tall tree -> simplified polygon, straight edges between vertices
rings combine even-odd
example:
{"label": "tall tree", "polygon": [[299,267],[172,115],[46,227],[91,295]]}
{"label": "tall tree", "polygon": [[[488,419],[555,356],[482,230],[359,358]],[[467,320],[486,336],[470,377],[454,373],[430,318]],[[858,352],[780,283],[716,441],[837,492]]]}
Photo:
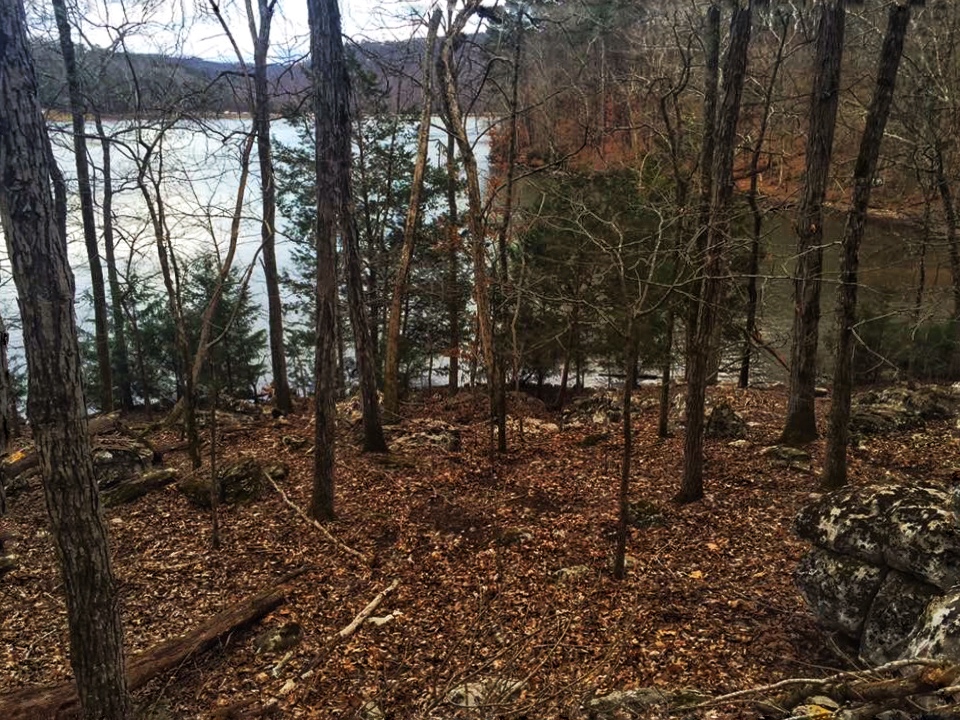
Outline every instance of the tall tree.
{"label": "tall tree", "polygon": [[113,208],[114,190],[113,179],[111,139],[106,132],[100,111],[94,111],[94,117],[98,140],[101,146],[102,168],[102,225],[105,259],[107,267],[107,280],[110,288],[112,317],[114,336],[114,357],[116,372],[116,380],[120,395],[121,406],[125,408],[133,408],[133,394],[131,385],[130,366],[126,334],[126,325],[123,307],[123,297],[116,259]]}
{"label": "tall tree", "polygon": [[823,0],[820,7],[805,159],[805,181],[796,223],[797,243],[797,260],[794,285],[794,313],[788,407],[782,441],[789,444],[801,444],[817,438],[815,403],[816,364],[819,335],[821,280],[823,263],[823,206],[829,173],[839,100],[840,71],[844,45],[845,17],[845,0]]}
{"label": "tall tree", "polygon": [[112,381],[106,299],[104,277],[100,259],[87,152],[83,90],[65,0],[52,0],[66,75],[72,125],[72,134],[84,238],[91,278],[91,287],[93,298],[97,354],[100,371],[100,410],[107,412],[113,410]]}
{"label": "tall tree", "polygon": [[[707,9],[705,29],[703,35],[705,62],[703,109],[703,124],[699,159],[700,181],[698,224],[693,239],[693,255],[688,262],[695,267],[703,260],[706,247],[713,188],[716,181],[713,175],[713,166],[716,144],[717,107],[719,100],[719,83],[721,12],[720,2],[713,0]],[[695,350],[700,308],[700,297],[702,290],[702,279],[696,279],[692,287],[692,294],[688,308],[686,328],[686,353],[689,358]],[[688,362],[685,369],[688,379],[691,366]]]}
{"label": "tall tree", "polygon": [[55,205],[51,192],[50,155],[28,43],[24,7],[16,0],[0,0],[0,217],[18,293],[29,375],[28,413],[39,454],[46,501],[65,588],[73,669],[84,716],[89,720],[125,720],[133,715],[124,672],[123,635],[106,529],[101,510],[87,426],[74,307],[74,281],[67,259],[67,247],[62,225],[57,216],[66,209]]}
{"label": "tall tree", "polygon": [[253,120],[257,141],[257,148],[261,182],[261,200],[262,204],[261,235],[264,274],[267,293],[269,341],[275,405],[279,411],[287,413],[293,408],[287,373],[283,331],[283,319],[276,254],[276,186],[271,144],[270,98],[267,74],[267,57],[269,48],[272,20],[277,0],[257,0],[258,24],[251,0],[245,0],[249,29],[254,46]]}
{"label": "tall tree", "polygon": [[335,518],[334,491],[335,426],[337,291],[336,250],[338,213],[341,208],[339,174],[345,172],[343,148],[349,149],[350,135],[346,104],[346,77],[344,73],[339,9],[336,0],[308,0],[312,66],[314,87],[316,214],[316,258],[315,459],[311,515],[320,521]]}
{"label": "tall tree", "polygon": [[459,80],[455,56],[465,29],[481,7],[480,0],[467,0],[462,8],[448,20],[446,37],[441,44],[437,65],[443,109],[443,118],[447,131],[455,140],[466,179],[467,201],[466,218],[470,239],[470,252],[473,265],[473,291],[478,331],[484,367],[490,392],[491,408],[491,421],[495,420],[496,401],[499,396],[497,385],[503,377],[497,368],[487,257],[487,229],[486,214],[481,189],[478,162],[467,129],[467,118],[462,105],[462,88]]}
{"label": "tall tree", "polygon": [[384,407],[391,419],[399,418],[399,381],[401,315],[420,217],[421,201],[429,150],[430,121],[433,98],[431,90],[433,59],[437,33],[442,16],[440,9],[436,8],[431,17],[428,28],[428,35],[421,66],[422,107],[417,138],[417,148],[408,208],[404,225],[401,256],[396,272],[390,306],[387,331],[384,376]]}
{"label": "tall tree", "polygon": [[847,481],[847,450],[853,378],[853,345],[857,311],[859,252],[864,233],[867,213],[882,142],[891,107],[911,12],[908,2],[897,0],[890,8],[878,68],[878,73],[854,169],[852,201],[844,231],[841,253],[841,266],[836,311],[838,333],[826,454],[821,483],[825,489],[842,487]]}
{"label": "tall tree", "polygon": [[721,102],[717,118],[715,144],[711,173],[712,187],[709,217],[706,233],[706,254],[694,336],[689,348],[685,413],[685,440],[682,484],[678,499],[683,502],[699,500],[703,494],[703,447],[705,395],[719,309],[724,287],[723,268],[729,231],[729,207],[734,190],[733,164],[736,141],[736,132],[747,65],[747,58],[752,26],[752,0],[743,4],[737,2],[733,8],[729,44],[724,62]]}

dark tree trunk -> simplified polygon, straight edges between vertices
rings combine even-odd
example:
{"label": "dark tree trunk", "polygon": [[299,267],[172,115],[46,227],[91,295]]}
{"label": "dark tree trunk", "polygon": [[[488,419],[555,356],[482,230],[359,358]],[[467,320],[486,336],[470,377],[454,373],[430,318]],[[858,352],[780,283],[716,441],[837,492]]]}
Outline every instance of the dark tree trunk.
{"label": "dark tree trunk", "polygon": [[95,116],[95,122],[101,148],[103,165],[102,216],[103,237],[108,281],[110,289],[114,337],[114,357],[116,372],[116,381],[120,394],[121,406],[125,409],[131,409],[133,405],[130,364],[126,335],[125,318],[123,310],[123,296],[115,256],[115,245],[113,219],[113,190],[111,140],[104,130],[101,114],[97,112]]}
{"label": "dark tree trunk", "polygon": [[261,182],[262,219],[261,224],[261,236],[264,274],[268,303],[268,321],[269,341],[274,393],[274,405],[280,412],[289,413],[293,407],[288,380],[283,329],[283,317],[276,254],[276,188],[271,143],[270,99],[267,76],[269,43],[275,0],[259,0],[258,5],[260,20],[259,27],[256,31],[251,17],[251,34],[255,43],[254,62],[254,131],[257,137],[257,148]]}
{"label": "dark tree trunk", "polygon": [[[705,79],[703,109],[703,127],[699,160],[700,174],[700,195],[698,221],[694,233],[691,254],[686,261],[691,268],[698,269],[704,261],[710,216],[711,201],[715,179],[713,175],[713,166],[716,144],[717,107],[719,94],[720,35],[721,23],[721,5],[715,1],[708,7],[704,35],[705,57]],[[689,359],[695,351],[694,345],[696,339],[703,280],[698,278],[692,284],[686,324],[686,353],[688,360],[685,366],[685,377],[689,378],[690,364]]]}
{"label": "dark tree trunk", "polygon": [[346,102],[346,88],[341,85],[345,80],[343,62],[340,17],[337,0],[308,0],[314,92],[317,212],[316,243],[317,313],[315,466],[311,515],[318,520],[334,520],[334,481],[336,357],[337,293],[336,253],[338,215],[344,206],[339,196],[344,187],[340,179],[349,169],[348,158],[343,156],[344,146],[349,153],[350,133]]}
{"label": "dark tree trunk", "polygon": [[672,370],[675,316],[674,308],[672,304],[667,308],[664,345],[665,347],[660,388],[658,423],[658,437],[665,438],[670,437],[669,422],[669,414],[671,398],[671,382]]}
{"label": "dark tree trunk", "polygon": [[819,337],[821,282],[823,262],[823,204],[829,175],[839,98],[840,73],[844,42],[845,18],[845,0],[831,0],[822,3],[818,31],[806,151],[805,183],[797,218],[797,262],[795,271],[793,336],[791,350],[790,381],[787,415],[781,441],[790,444],[802,444],[817,439],[815,396],[817,357]]}
{"label": "dark tree trunk", "polygon": [[72,665],[86,719],[125,720],[133,715],[124,674],[123,634],[105,523],[102,516],[87,427],[74,306],[74,281],[67,259],[66,242],[50,190],[51,171],[46,136],[28,44],[24,11],[20,2],[0,1],[0,137],[0,217],[19,297],[29,376],[28,411],[40,460],[45,496],[63,579],[67,605]]}
{"label": "dark tree trunk", "polygon": [[719,308],[723,294],[723,278],[729,220],[727,216],[733,192],[733,163],[736,140],[736,131],[746,70],[752,23],[751,2],[744,7],[735,6],[731,20],[730,42],[724,64],[722,100],[717,122],[716,145],[712,166],[713,190],[707,236],[704,276],[695,333],[688,358],[683,475],[678,501],[685,502],[697,501],[703,496],[703,443],[705,394]]}
{"label": "dark tree trunk", "polygon": [[[351,185],[351,169],[352,163],[350,89],[349,75],[342,41],[340,16],[337,0],[324,0],[318,3],[311,1],[314,13],[311,35],[316,91],[318,167],[317,190],[320,196],[320,211],[333,213],[329,229],[325,217],[318,213],[318,223],[324,223],[323,231],[331,233],[330,242],[335,254],[336,232],[338,228],[344,251],[348,310],[353,331],[355,350],[360,379],[364,434],[364,450],[372,452],[387,452],[382,426],[377,386],[375,350],[372,342],[363,285],[362,266]],[[318,264],[320,246],[328,242],[326,236],[318,233]],[[318,326],[318,346],[325,341]],[[328,208],[325,194],[329,194],[332,204]],[[318,421],[317,432],[321,431]]]}
{"label": "dark tree trunk", "polygon": [[825,461],[821,482],[824,489],[836,489],[847,483],[847,451],[852,390],[854,326],[856,322],[859,254],[873,182],[885,129],[893,99],[896,80],[910,18],[910,5],[892,4],[890,10],[880,58],[876,83],[855,165],[853,197],[844,232],[836,314],[838,335]]}
{"label": "dark tree trunk", "polygon": [[95,321],[95,337],[101,388],[100,399],[101,411],[108,412],[113,410],[112,381],[105,286],[98,246],[91,185],[87,155],[83,91],[71,36],[71,28],[64,0],[52,0],[66,76],[71,114],[73,143],[84,239],[90,271]]}

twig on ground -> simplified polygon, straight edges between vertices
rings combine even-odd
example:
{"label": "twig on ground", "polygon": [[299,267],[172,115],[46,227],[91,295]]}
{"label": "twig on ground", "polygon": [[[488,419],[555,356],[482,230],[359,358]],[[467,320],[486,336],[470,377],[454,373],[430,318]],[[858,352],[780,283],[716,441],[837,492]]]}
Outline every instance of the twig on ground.
{"label": "twig on ground", "polygon": [[399,579],[394,579],[390,585],[382,591],[346,626],[337,633],[339,639],[345,639],[353,635],[357,629],[377,608],[388,594],[394,590],[399,584]]}
{"label": "twig on ground", "polygon": [[367,558],[360,552],[352,548],[337,538],[325,527],[315,519],[311,517],[291,500],[282,488],[265,472],[262,474],[280,495],[285,504],[292,508],[302,519],[316,528],[332,543],[344,551],[366,562]]}
{"label": "twig on ground", "polygon": [[928,667],[945,666],[944,661],[927,658],[914,658],[894,661],[877,667],[864,670],[842,672],[825,678],[796,678],[788,679],[764,686],[742,690],[713,698],[707,701],[683,708],[687,710],[692,710],[705,708],[782,689],[804,686],[811,686],[815,688],[821,688],[841,681],[853,679],[865,679],[877,674],[914,666],[924,666]]}

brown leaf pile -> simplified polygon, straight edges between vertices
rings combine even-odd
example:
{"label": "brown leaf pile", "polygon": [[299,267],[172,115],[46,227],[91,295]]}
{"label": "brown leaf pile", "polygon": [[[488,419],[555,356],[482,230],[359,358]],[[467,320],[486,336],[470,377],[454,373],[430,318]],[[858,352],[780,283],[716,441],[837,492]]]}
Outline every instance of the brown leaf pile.
{"label": "brown leaf pile", "polygon": [[[407,718],[504,717],[549,718],[580,717],[583,702],[612,690],[654,686],[719,693],[827,670],[831,655],[792,584],[791,571],[804,546],[791,535],[792,516],[814,491],[821,444],[812,446],[813,470],[775,466],[759,449],[775,443],[786,405],[783,389],[745,391],[714,388],[713,400],[728,399],[749,423],[748,444],[707,441],[705,500],[685,507],[673,503],[681,472],[682,429],[672,439],[657,439],[655,403],[637,417],[632,496],[639,509],[627,546],[631,564],[624,582],[610,577],[621,444],[619,423],[605,425],[607,437],[596,444],[582,442],[597,426],[511,435],[511,451],[491,462],[483,401],[466,392],[453,400],[434,395],[406,408],[408,416],[446,420],[461,430],[460,450],[418,448],[385,457],[358,452],[354,429],[341,428],[337,494],[339,520],[328,527],[337,538],[366,556],[363,561],[335,547],[269,489],[263,500],[221,510],[222,550],[210,550],[210,515],[190,505],[173,486],[107,513],[130,650],[137,651],[180,633],[300,565],[317,568],[292,582],[287,602],[258,628],[298,622],[305,638],[289,655],[254,654],[251,632],[230,638],[218,651],[195,658],[138,692],[139,705],[153,718],[232,717],[228,708],[273,707],[284,718],[378,717]],[[64,605],[39,487],[16,497],[5,525],[23,566],[0,580],[0,692],[69,678]],[[246,453],[288,464],[291,473],[280,483],[293,502],[307,509],[312,475],[312,419],[306,406],[301,414],[233,430],[224,440],[223,459]],[[917,437],[887,438],[851,450],[851,476],[861,481],[886,476],[932,479],[951,470],[931,465],[930,444],[958,444],[956,430],[944,423]],[[447,701],[451,690],[466,683],[489,683],[494,679],[523,682],[511,700],[480,710],[461,710]],[[342,643],[330,640],[396,578],[400,584],[373,613],[383,624],[366,623]],[[519,415],[548,415],[531,405],[516,409]]]}

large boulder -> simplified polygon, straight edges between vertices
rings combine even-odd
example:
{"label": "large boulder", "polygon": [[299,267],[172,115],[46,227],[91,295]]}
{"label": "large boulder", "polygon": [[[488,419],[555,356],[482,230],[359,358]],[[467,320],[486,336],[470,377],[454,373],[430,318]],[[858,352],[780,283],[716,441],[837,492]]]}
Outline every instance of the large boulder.
{"label": "large boulder", "polygon": [[891,658],[901,655],[905,649],[910,636],[930,601],[940,595],[936,587],[915,580],[911,577],[892,569],[886,575],[871,604],[862,628],[859,651],[863,660],[872,665],[879,665]]}
{"label": "large boulder", "polygon": [[955,595],[949,591],[960,581],[960,516],[954,494],[939,488],[911,485],[881,485],[843,489],[823,496],[800,512],[795,523],[795,532],[815,546],[799,563],[795,577],[803,597],[824,626],[839,631],[858,646],[862,660],[876,665],[911,653],[946,654],[952,661],[960,661],[960,624],[955,629],[938,627],[944,620],[960,619],[960,591]]}
{"label": "large boulder", "polygon": [[705,434],[707,438],[722,439],[728,439],[732,440],[745,438],[747,433],[747,426],[745,421],[733,408],[729,403],[724,401],[716,405],[709,414],[706,425]]}
{"label": "large boulder", "polygon": [[863,435],[877,435],[923,427],[928,421],[950,419],[960,414],[960,392],[954,387],[930,386],[909,387],[905,386],[895,386],[878,390],[872,390],[855,396],[852,404],[850,425],[852,433]]}
{"label": "large boulder", "polygon": [[839,631],[851,637],[859,637],[873,601],[884,579],[885,572],[882,568],[828,550],[816,549],[803,557],[795,572],[795,579],[801,594],[825,626]]}
{"label": "large boulder", "polygon": [[[226,463],[218,470],[219,492],[219,503],[229,505],[249,502],[260,498],[268,479],[282,479],[287,473],[286,467],[281,464],[267,464],[254,457],[246,456]],[[178,482],[177,487],[194,505],[209,509],[211,505],[210,499],[211,491],[209,475],[191,475]]]}

